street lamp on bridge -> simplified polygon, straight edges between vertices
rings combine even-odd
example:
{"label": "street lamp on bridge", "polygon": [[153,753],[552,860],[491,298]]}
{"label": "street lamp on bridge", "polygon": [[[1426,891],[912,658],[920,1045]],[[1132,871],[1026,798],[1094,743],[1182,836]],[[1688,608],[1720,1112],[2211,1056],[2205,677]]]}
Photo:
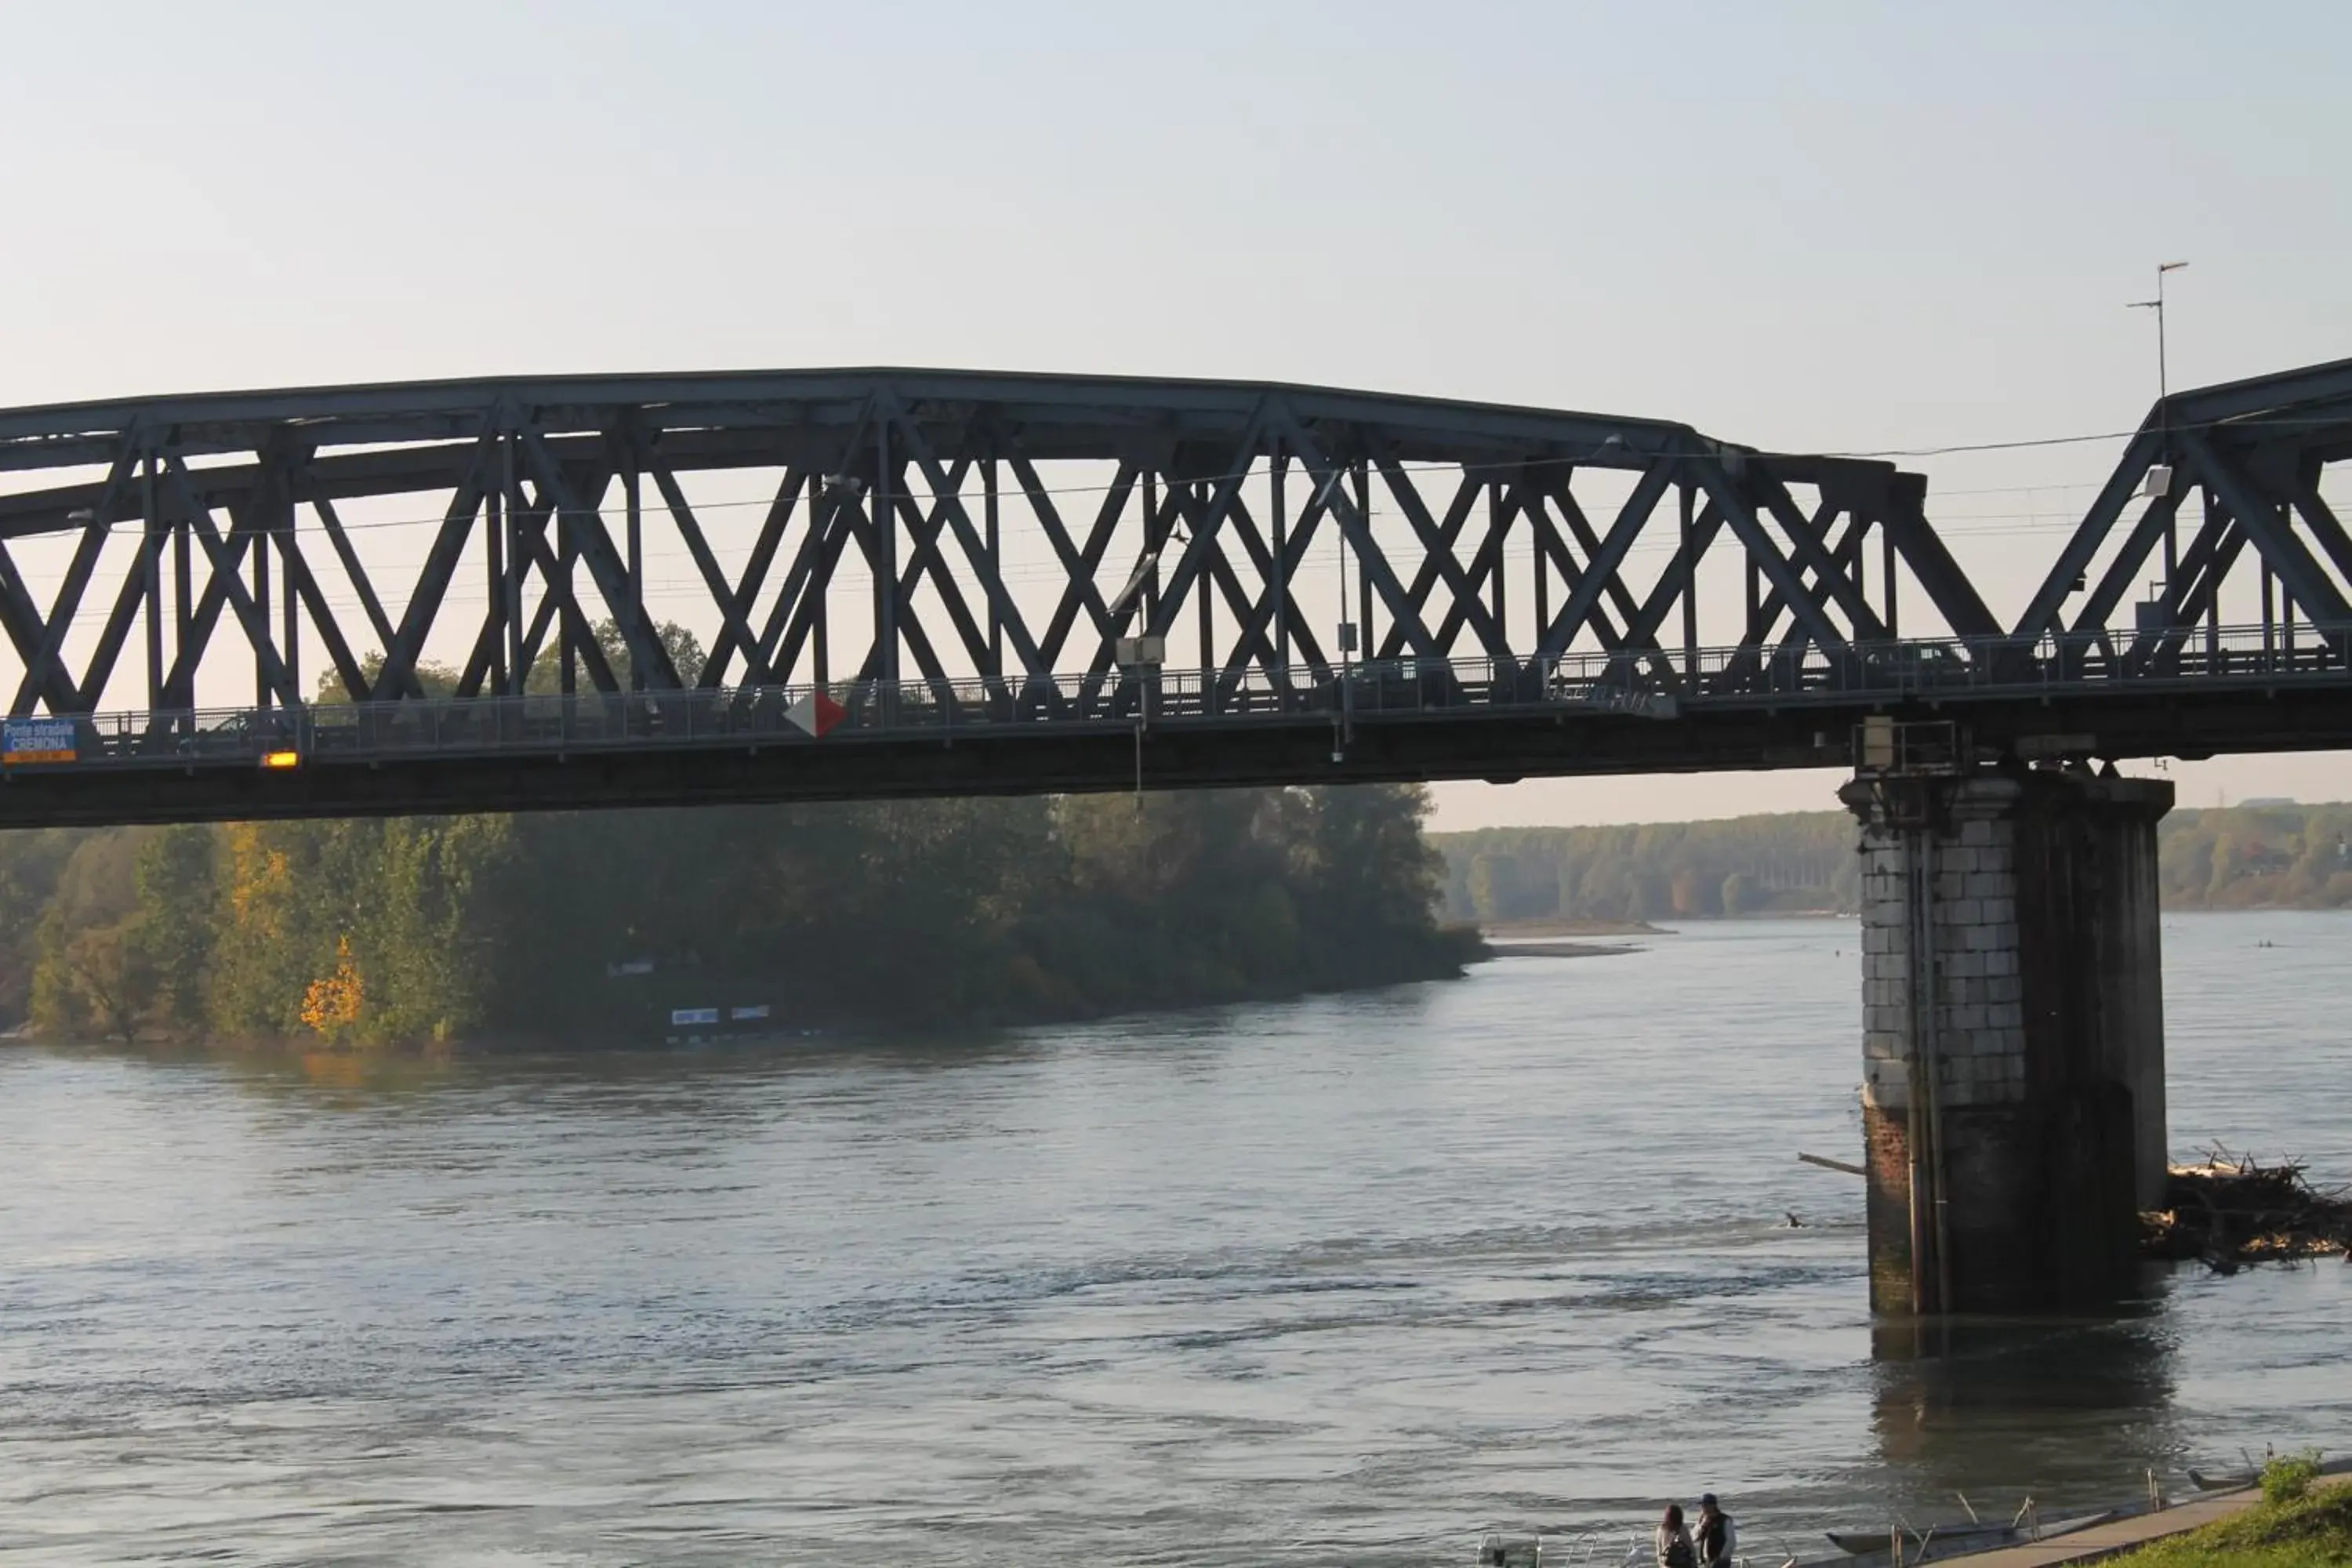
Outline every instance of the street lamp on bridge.
{"label": "street lamp on bridge", "polygon": [[2156,269],[2156,297],[2150,300],[2127,302],[2127,308],[2152,310],[2155,314],[2158,341],[2159,374],[2159,400],[2168,395],[2168,373],[2167,363],[2165,323],[2165,277],[2171,271],[2186,268],[2189,263],[2182,260],[2159,263]]}
{"label": "street lamp on bridge", "polygon": [[[2127,302],[2127,308],[2150,310],[2154,312],[2158,341],[2159,395],[2158,413],[2160,432],[2168,419],[2168,369],[2167,359],[2165,277],[2169,272],[2186,268],[2189,263],[2182,260],[2159,263],[2156,269],[2156,294],[2152,300]],[[2169,485],[2171,474],[2168,446],[2160,455],[2164,460],[2151,467],[2143,481],[2142,493],[2152,496],[2159,494]]]}

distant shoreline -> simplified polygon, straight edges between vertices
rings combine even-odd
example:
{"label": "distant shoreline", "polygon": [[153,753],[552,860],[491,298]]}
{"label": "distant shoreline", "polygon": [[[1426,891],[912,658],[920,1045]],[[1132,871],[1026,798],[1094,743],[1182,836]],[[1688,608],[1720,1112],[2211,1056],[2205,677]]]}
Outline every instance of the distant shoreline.
{"label": "distant shoreline", "polygon": [[[1681,934],[1677,930],[1638,920],[1542,917],[1528,919],[1481,921],[1475,926],[1479,935],[1488,942],[1521,942],[1534,939],[1639,936],[1670,937]],[[1829,909],[1783,909],[1759,910],[1734,915],[1693,915],[1675,918],[1692,923],[1723,923],[1757,921],[1853,919],[1857,911]]]}
{"label": "distant shoreline", "polygon": [[[1640,921],[1605,919],[1535,918],[1531,919],[1466,922],[1484,941],[1517,942],[1537,939],[1638,936],[1673,937],[1683,933],[1679,930]],[[1670,917],[1685,925],[1706,925],[1780,921],[1853,920],[1859,917],[1857,910],[1817,908],[1761,910],[1734,915],[1701,914]],[[2241,915],[2281,913],[2352,914],[2352,910],[2342,906],[2279,903],[2220,906],[2168,903],[2159,906],[2160,915]]]}
{"label": "distant shoreline", "polygon": [[1502,958],[1528,958],[1570,959],[1623,955],[1646,951],[1638,944],[1563,941],[1526,940],[1510,942],[1499,946],[1490,945],[1478,962]]}
{"label": "distant shoreline", "polygon": [[[1827,810],[1672,823],[1580,826],[1488,828],[1429,836],[1445,861],[1445,915],[1490,926],[1501,934],[1649,934],[1646,922],[1853,913],[1861,900],[1861,867],[1849,813]],[[2158,823],[2156,893],[2160,910],[2172,913],[2352,910],[2352,803],[2300,805],[2283,799],[2259,799],[2232,808],[2178,806]]]}
{"label": "distant shoreline", "polygon": [[1490,941],[1565,937],[1624,936],[1672,936],[1675,932],[1639,920],[1612,919],[1587,919],[1554,916],[1527,919],[1479,921],[1478,933]]}

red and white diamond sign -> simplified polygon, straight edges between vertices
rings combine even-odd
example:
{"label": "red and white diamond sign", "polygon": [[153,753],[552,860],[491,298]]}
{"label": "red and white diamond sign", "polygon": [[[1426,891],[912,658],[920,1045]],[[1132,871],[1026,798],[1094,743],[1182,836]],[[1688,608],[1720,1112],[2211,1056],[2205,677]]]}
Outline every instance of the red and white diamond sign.
{"label": "red and white diamond sign", "polygon": [[846,710],[823,692],[814,692],[785,709],[783,716],[788,721],[810,736],[821,738],[840,723],[846,715]]}

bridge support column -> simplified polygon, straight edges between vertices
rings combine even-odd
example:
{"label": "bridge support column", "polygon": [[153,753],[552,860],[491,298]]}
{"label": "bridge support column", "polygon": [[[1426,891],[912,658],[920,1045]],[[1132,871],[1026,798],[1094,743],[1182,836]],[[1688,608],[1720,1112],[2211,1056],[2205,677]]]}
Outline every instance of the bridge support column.
{"label": "bridge support column", "polygon": [[2160,1201],[2167,1157],[2156,825],[2173,802],[2170,784],[2042,769],[1976,773],[1862,773],[1840,792],[1864,826],[1864,1116],[1872,1307],[1882,1313],[2045,1312],[2095,1306],[2128,1294],[2136,1281],[2137,1212]]}

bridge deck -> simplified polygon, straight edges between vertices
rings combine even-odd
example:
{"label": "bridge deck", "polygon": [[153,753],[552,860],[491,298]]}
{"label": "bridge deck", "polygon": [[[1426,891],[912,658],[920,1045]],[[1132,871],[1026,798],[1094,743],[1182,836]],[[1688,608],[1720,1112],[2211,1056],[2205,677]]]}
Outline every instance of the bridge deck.
{"label": "bridge deck", "polygon": [[2292,644],[2235,627],[2202,638],[2117,647],[2092,638],[1914,641],[1757,657],[1752,648],[1709,648],[1690,665],[1629,655],[1569,657],[1544,671],[1486,661],[1386,660],[1269,680],[1180,670],[1023,679],[844,684],[826,689],[839,717],[821,738],[802,728],[814,689],[785,687],[506,697],[94,715],[14,730],[48,759],[0,768],[0,825],[517,809],[1130,788],[1836,766],[1850,761],[1853,728],[1871,713],[1951,721],[1962,744],[1995,755],[2025,752],[2120,757],[2352,746],[2352,699],[2344,637]]}

